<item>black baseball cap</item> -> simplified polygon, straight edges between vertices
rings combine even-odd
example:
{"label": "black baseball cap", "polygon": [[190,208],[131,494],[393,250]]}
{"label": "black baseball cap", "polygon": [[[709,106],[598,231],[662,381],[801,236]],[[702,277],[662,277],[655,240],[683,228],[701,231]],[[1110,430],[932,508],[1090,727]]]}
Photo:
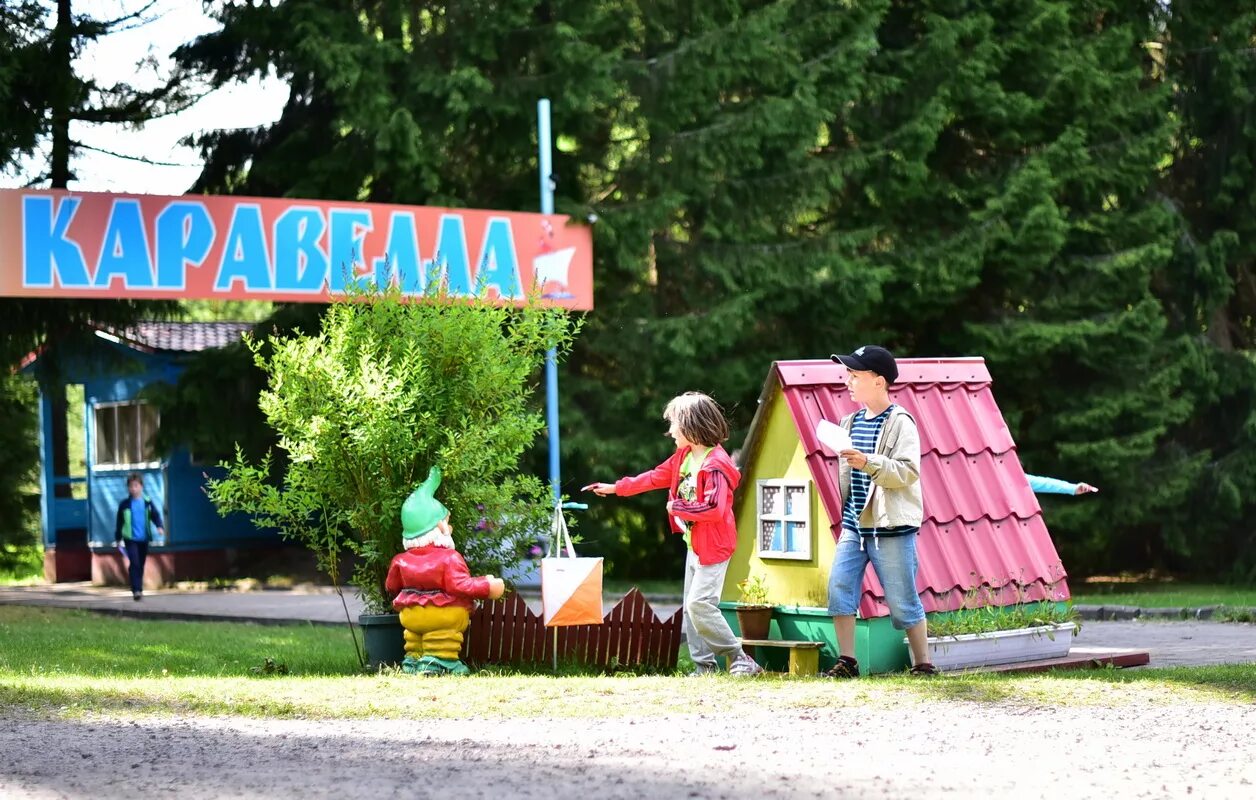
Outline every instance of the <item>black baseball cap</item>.
{"label": "black baseball cap", "polygon": [[858,348],[850,355],[831,354],[831,359],[853,370],[872,372],[885,378],[888,383],[893,384],[898,378],[898,368],[893,354],[885,348],[875,345],[866,345]]}

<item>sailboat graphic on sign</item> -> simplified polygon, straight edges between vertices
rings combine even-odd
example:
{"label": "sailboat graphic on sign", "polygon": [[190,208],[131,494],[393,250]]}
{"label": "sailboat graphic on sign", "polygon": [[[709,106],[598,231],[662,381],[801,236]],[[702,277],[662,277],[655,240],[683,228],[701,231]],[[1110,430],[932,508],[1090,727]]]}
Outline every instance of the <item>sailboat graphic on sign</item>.
{"label": "sailboat graphic on sign", "polygon": [[569,280],[569,269],[576,250],[575,246],[539,254],[533,258],[533,266],[536,284],[543,289],[550,282],[558,284],[559,288],[557,292],[543,293],[542,297],[550,299],[567,299],[575,296],[567,291]]}

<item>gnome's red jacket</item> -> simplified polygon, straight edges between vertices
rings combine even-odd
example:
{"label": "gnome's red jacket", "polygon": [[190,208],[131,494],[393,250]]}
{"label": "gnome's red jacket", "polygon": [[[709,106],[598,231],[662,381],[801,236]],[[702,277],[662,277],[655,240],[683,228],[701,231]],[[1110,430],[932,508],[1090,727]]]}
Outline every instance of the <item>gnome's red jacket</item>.
{"label": "gnome's red jacket", "polygon": [[408,549],[392,558],[385,584],[387,592],[396,596],[393,602],[394,609],[399,611],[405,607],[430,605],[441,606],[457,605],[470,609],[474,608],[473,599],[488,599],[491,590],[487,577],[472,577],[463,557],[453,548],[425,546]]}
{"label": "gnome's red jacket", "polygon": [[718,564],[729,559],[736,548],[737,530],[732,506],[733,493],[740,481],[740,473],[722,446],[716,445],[707,455],[696,477],[695,501],[685,501],[678,498],[677,493],[681,466],[691,447],[677,449],[670,458],[655,468],[637,476],[622,478],[615,482],[616,495],[627,496],[658,489],[668,489],[668,499],[674,503],[669,518],[669,524],[674,534],[681,531],[675,519],[684,520],[689,526],[693,551],[702,565]]}

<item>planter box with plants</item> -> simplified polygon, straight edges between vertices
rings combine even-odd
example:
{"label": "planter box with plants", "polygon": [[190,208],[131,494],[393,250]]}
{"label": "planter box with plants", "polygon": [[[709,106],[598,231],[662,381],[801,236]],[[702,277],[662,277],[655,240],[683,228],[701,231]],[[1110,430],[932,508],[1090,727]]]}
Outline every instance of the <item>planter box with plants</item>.
{"label": "planter box with plants", "polygon": [[1062,657],[1068,654],[1072,639],[1079,630],[1075,613],[1070,606],[1051,602],[1017,604],[1006,608],[988,606],[983,608],[962,610],[930,618],[928,643],[930,660],[939,670],[951,670],[1008,664]]}
{"label": "planter box with plants", "polygon": [[762,576],[756,575],[741,581],[738,585],[741,591],[740,601],[734,606],[741,638],[763,640],[769,639],[774,608],[768,600],[768,588]]}

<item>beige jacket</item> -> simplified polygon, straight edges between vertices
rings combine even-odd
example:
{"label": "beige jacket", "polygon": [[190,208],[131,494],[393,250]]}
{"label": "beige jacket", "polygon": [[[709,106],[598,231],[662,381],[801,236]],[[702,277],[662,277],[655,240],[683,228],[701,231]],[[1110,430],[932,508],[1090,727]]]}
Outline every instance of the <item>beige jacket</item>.
{"label": "beige jacket", "polygon": [[[883,528],[901,526],[919,527],[923,520],[923,501],[920,483],[920,445],[918,428],[914,419],[907,411],[896,405],[880,431],[874,453],[868,455],[868,463],[864,469],[871,477],[868,500],[858,519],[861,528]],[[852,468],[843,461],[840,468],[839,484],[843,505],[850,492]],[[849,433],[852,429],[854,413],[842,418],[841,424]]]}

